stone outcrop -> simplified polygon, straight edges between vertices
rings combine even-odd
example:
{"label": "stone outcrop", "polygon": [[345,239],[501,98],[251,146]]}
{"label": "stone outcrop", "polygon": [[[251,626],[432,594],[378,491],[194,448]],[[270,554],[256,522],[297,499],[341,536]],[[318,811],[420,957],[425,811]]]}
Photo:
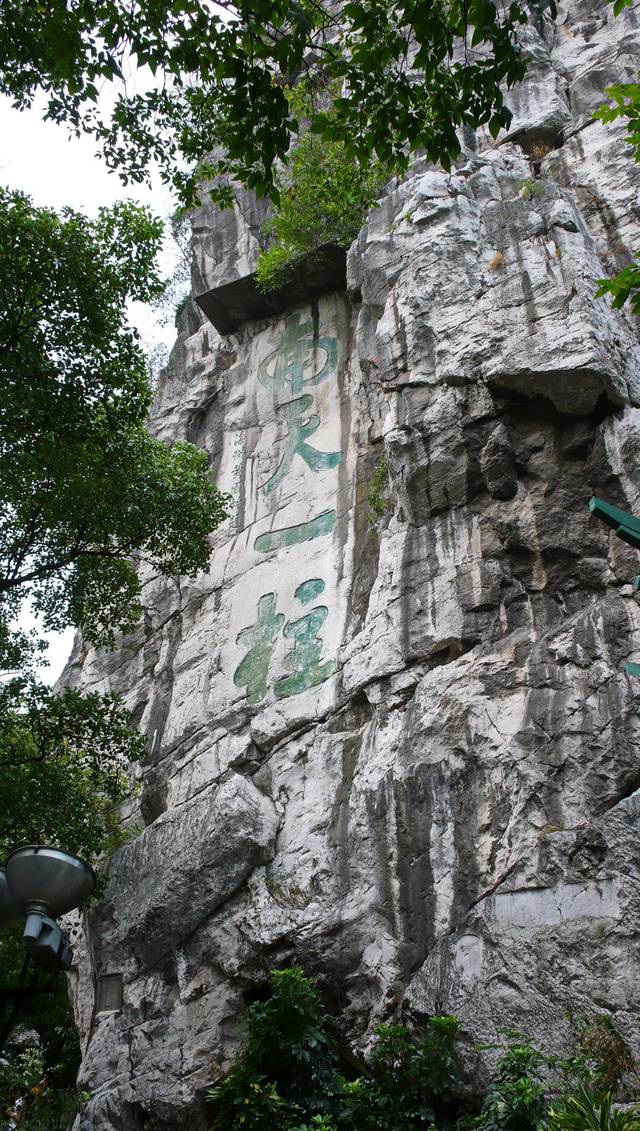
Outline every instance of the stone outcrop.
{"label": "stone outcrop", "polygon": [[[608,1012],[638,1053],[640,1006],[640,685],[623,667],[640,656],[640,611],[630,583],[638,556],[591,517],[586,504],[593,493],[624,509],[640,512],[640,346],[633,316],[595,297],[596,280],[622,266],[639,243],[638,174],[622,129],[591,118],[607,84],[636,76],[640,39],[637,5],[615,20],[607,3],[578,0],[560,7],[557,23],[526,32],[532,62],[526,82],[511,94],[513,128],[497,143],[470,133],[451,176],[417,162],[404,180],[388,188],[348,254],[346,287],[220,336],[192,301],[182,316],[180,333],[154,406],[152,428],[163,439],[185,437],[207,449],[218,485],[234,496],[234,515],[213,535],[210,572],[191,581],[144,577],[144,626],[109,655],[78,649],[66,673],[70,681],[123,694],[150,743],[129,818],[147,827],[113,858],[106,895],[91,913],[72,979],[86,1049],[80,1084],[92,1093],[79,1130],[205,1128],[202,1093],[238,1049],[247,1002],[275,965],[301,962],[339,1009],[349,1040],[363,1045],[381,1020],[455,1011],[470,1045],[513,1027],[560,1050],[572,1039],[568,1013]],[[194,219],[194,295],[228,285],[254,270],[263,218],[255,201],[242,196],[234,213],[220,214],[205,202]],[[388,464],[383,515],[372,516],[367,496],[381,459]],[[121,1009],[104,1009],[103,985],[122,986]]]}

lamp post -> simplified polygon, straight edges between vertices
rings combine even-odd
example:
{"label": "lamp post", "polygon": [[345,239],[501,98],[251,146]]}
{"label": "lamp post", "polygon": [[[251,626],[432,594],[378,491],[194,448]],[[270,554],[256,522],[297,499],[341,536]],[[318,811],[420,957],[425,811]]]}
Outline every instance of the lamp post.
{"label": "lamp post", "polygon": [[[18,988],[0,990],[0,997],[13,1001],[7,1020],[0,1030],[0,1053],[21,1010],[35,993],[49,992],[58,973],[71,967],[72,956],[68,941],[56,918],[78,907],[95,889],[96,877],[90,866],[77,856],[52,846],[28,846],[17,849],[9,855],[4,868],[0,868],[0,930],[23,916],[25,921],[22,938],[26,953]],[[30,961],[37,968],[45,969],[49,975],[44,986],[23,985]]]}

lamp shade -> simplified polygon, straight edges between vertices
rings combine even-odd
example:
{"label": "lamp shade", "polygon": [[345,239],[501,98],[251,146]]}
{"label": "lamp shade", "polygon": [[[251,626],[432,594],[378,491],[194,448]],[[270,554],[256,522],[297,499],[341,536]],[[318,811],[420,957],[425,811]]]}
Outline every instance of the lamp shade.
{"label": "lamp shade", "polygon": [[55,918],[79,906],[94,890],[96,882],[95,874],[88,864],[78,857],[58,848],[46,846],[28,846],[16,850],[10,854],[6,862],[6,877],[11,896],[20,909],[25,912],[37,905],[45,909],[47,914]]}
{"label": "lamp shade", "polygon": [[10,891],[6,876],[5,867],[0,868],[0,929],[12,922],[20,913],[20,908],[13,898]]}

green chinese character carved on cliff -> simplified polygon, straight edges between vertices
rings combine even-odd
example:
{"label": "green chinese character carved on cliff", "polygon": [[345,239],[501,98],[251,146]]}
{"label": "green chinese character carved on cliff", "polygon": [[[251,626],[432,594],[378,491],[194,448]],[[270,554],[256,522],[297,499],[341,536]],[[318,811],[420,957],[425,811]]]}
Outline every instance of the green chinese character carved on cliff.
{"label": "green chinese character carved on cliff", "polygon": [[341,461],[341,452],[326,453],[317,451],[305,441],[316,432],[320,424],[319,418],[316,414],[306,415],[313,402],[313,397],[309,394],[305,394],[295,400],[279,405],[276,409],[277,416],[287,424],[287,434],[283,439],[284,451],[280,462],[274,474],[263,487],[268,494],[278,487],[290,469],[294,456],[299,455],[313,472],[335,468]]}
{"label": "green chinese character carved on cliff", "polygon": [[259,552],[266,553],[272,550],[287,548],[333,533],[335,528],[337,515],[333,509],[325,511],[302,523],[293,526],[274,529],[258,536],[254,543],[254,549]]}
{"label": "green chinese character carved on cliff", "polygon": [[[288,622],[283,631],[284,636],[294,641],[293,647],[284,659],[285,666],[290,674],[277,680],[275,686],[275,695],[279,699],[300,693],[322,683],[334,673],[336,666],[334,661],[320,662],[324,643],[318,634],[328,617],[329,609],[324,605],[319,605],[298,620]],[[297,588],[295,595],[302,604],[307,604],[324,591],[325,585],[321,579],[309,579]]]}
{"label": "green chinese character carved on cliff", "polygon": [[[298,694],[323,682],[334,673],[336,666],[334,661],[321,662],[323,642],[318,634],[328,617],[329,609],[324,605],[318,605],[304,616],[285,625],[282,634],[293,641],[293,646],[284,659],[285,668],[290,674],[276,680],[275,695],[279,699]],[[235,671],[234,680],[236,686],[247,688],[247,699],[250,704],[257,704],[267,695],[269,668],[276,640],[285,619],[284,615],[276,612],[276,597],[273,592],[261,597],[258,603],[258,618],[255,624],[240,631],[236,638],[237,644],[249,645],[249,650]],[[311,578],[297,587],[295,595],[302,605],[309,604],[325,590],[325,584],[320,578]]]}
{"label": "green chinese character carved on cliff", "polygon": [[258,370],[258,378],[263,386],[277,393],[289,388],[295,394],[301,391],[305,385],[315,385],[326,379],[336,369],[337,355],[337,338],[324,335],[319,337],[312,321],[300,321],[300,314],[296,313],[286,319],[284,332],[279,348],[268,355],[261,363]]}
{"label": "green chinese character carved on cliff", "polygon": [[274,592],[261,596],[258,605],[258,618],[255,624],[240,631],[235,639],[238,644],[249,645],[249,650],[234,673],[234,683],[240,687],[246,687],[248,702],[254,704],[264,698],[267,692],[267,686],[269,666],[275,642],[285,619],[283,614],[276,613],[276,601]]}

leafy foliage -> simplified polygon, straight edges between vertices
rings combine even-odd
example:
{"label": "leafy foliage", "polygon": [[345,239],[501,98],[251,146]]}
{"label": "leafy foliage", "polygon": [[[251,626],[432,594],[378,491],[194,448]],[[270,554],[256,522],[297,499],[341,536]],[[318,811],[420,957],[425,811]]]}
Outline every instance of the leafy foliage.
{"label": "leafy foliage", "polygon": [[[260,290],[267,291],[283,284],[293,269],[305,255],[328,243],[347,248],[355,238],[382,185],[384,173],[380,163],[373,161],[365,170],[343,143],[318,136],[308,128],[291,154],[284,173],[276,178],[279,203],[265,228],[274,238],[273,246],[259,255],[256,272],[257,283]],[[288,95],[295,112],[311,117],[314,111],[314,99],[309,93],[308,84],[302,84]]]}
{"label": "leafy foliage", "polygon": [[[30,665],[37,650],[22,634],[8,634],[0,651],[4,667],[18,660],[21,670],[0,684],[0,861],[14,848],[30,843],[53,843],[92,860],[111,851],[124,839],[119,810],[129,790],[128,768],[130,761],[141,757],[145,746],[142,736],[132,730],[128,714],[112,696],[82,695],[70,688],[57,697],[35,679]],[[19,1019],[29,1038],[2,1051],[6,1061],[0,1061],[0,1112],[12,1114],[20,1127],[34,1131],[66,1131],[81,1100],[74,1085],[81,1055],[64,978],[59,978],[44,996],[37,996],[23,1006]],[[0,987],[11,988],[18,985],[24,954],[21,942],[22,921],[0,933]],[[34,971],[30,982],[39,981]]]}
{"label": "leafy foliage", "polygon": [[[0,1057],[0,1127],[12,1128],[9,1118],[12,1114],[18,1127],[27,1131],[68,1131],[72,1115],[84,1099],[75,1086],[80,1060],[80,1050],[65,979],[59,977],[52,986],[46,985],[46,992],[37,992],[23,1007],[19,1016],[20,1028],[15,1028]],[[22,923],[17,923],[0,931],[0,986],[13,987],[22,982],[24,954],[21,944]],[[27,985],[37,990],[42,987],[43,976],[32,969],[26,976]]]}
{"label": "leafy foliage", "polygon": [[474,1126],[483,1131],[537,1131],[546,1110],[546,1100],[540,1073],[545,1061],[544,1056],[531,1046],[527,1044],[512,1046],[502,1058],[485,1100],[481,1115]]}
{"label": "leafy foliage", "polygon": [[532,200],[545,194],[547,186],[543,178],[525,178],[520,185],[520,195],[526,200]]}
{"label": "leafy foliage", "polygon": [[5,1127],[18,1126],[26,1131],[66,1131],[85,1098],[74,1086],[74,1078],[78,1064],[59,1061],[55,1064],[48,1064],[47,1052],[52,1052],[54,1048],[45,1050],[39,1043],[30,1043],[20,1047],[12,1058],[0,1064],[0,1113],[13,1122],[2,1123]]}
{"label": "leafy foliage", "polygon": [[461,1097],[454,1047],[458,1026],[453,1017],[431,1018],[425,1038],[416,1044],[402,1025],[382,1026],[376,1031],[376,1044],[362,1076],[348,1081],[340,1073],[336,1048],[316,990],[299,968],[273,972],[269,999],[251,1005],[248,1012],[249,1034],[247,1044],[238,1062],[209,1095],[214,1107],[214,1128],[235,1131],[332,1131],[351,1126],[363,1131],[412,1131],[433,1126],[436,1118],[444,1129],[460,1107]]}
{"label": "leafy foliage", "polygon": [[432,1017],[428,1023],[426,1037],[419,1043],[414,1042],[403,1025],[382,1025],[376,1030],[377,1040],[367,1066],[367,1075],[344,1085],[343,1109],[338,1120],[366,1131],[388,1130],[411,1131],[421,1128],[451,1126],[451,1118],[460,1108],[461,1092],[454,1045],[459,1026],[454,1017]]}
{"label": "leafy foliage", "polygon": [[[516,37],[530,10],[538,16],[553,7],[553,0],[530,0],[497,7],[491,0],[452,0],[426,4],[413,0],[356,0],[326,7],[317,0],[254,0],[250,7],[227,0],[160,0],[153,4],[112,0],[70,6],[63,0],[25,7],[21,0],[5,0],[0,28],[0,93],[8,94],[19,108],[30,106],[39,90],[46,93],[46,116],[92,135],[125,183],[141,180],[153,160],[187,205],[196,200],[198,176],[233,176],[260,193],[274,192],[274,165],[284,160],[299,126],[284,89],[292,77],[304,71],[312,79],[339,79],[343,91],[332,112],[318,111],[312,124],[333,141],[340,141],[365,170],[374,156],[388,168],[403,168],[411,152],[420,149],[447,168],[459,151],[457,126],[487,124],[494,136],[511,121],[501,87],[521,80],[527,67]],[[156,80],[136,94],[127,90],[124,74],[147,66]],[[97,92],[107,82],[115,86],[111,115],[102,113]],[[217,199],[229,203],[232,193],[225,180],[213,191]]]}
{"label": "leafy foliage", "polygon": [[[612,1094],[626,1073],[636,1068],[627,1046],[608,1018],[598,1017],[584,1027],[578,1053],[564,1060],[546,1055],[525,1042],[511,1045],[500,1060],[481,1109],[463,1087],[456,1049],[459,1024],[453,1016],[430,1017],[422,1040],[414,1040],[403,1025],[381,1025],[376,1031],[376,1042],[359,1075],[348,1079],[340,1074],[336,1046],[330,1035],[330,1020],[324,1012],[315,989],[299,968],[273,972],[270,997],[248,1008],[249,1035],[246,1046],[235,1065],[209,1094],[214,1112],[212,1131],[337,1131],[473,1131],[640,1131],[638,1114],[612,1111]],[[561,1095],[550,1104],[549,1089]]]}
{"label": "leafy foliage", "polygon": [[383,489],[388,477],[389,467],[386,458],[381,458],[376,465],[370,483],[370,489],[367,498],[369,513],[369,521],[374,526],[384,514],[388,507],[388,499],[383,493]]}
{"label": "leafy foliage", "polygon": [[0,689],[0,860],[20,844],[53,843],[91,859],[113,850],[122,839],[119,811],[128,793],[128,763],[144,754],[144,737],[132,731],[128,714],[112,696],[82,695],[70,688],[58,697],[34,681],[16,678]]}
{"label": "leafy foliage", "polygon": [[271,995],[267,1002],[255,1002],[248,1010],[249,1037],[246,1047],[238,1063],[209,1095],[216,1105],[214,1127],[230,1131],[235,1128],[251,1131],[267,1131],[289,1127],[304,1114],[321,1114],[329,1110],[337,1087],[337,1060],[333,1044],[326,1030],[325,1015],[315,989],[299,968],[272,972]]}
{"label": "leafy foliage", "polygon": [[0,265],[0,615],[6,622],[24,596],[30,593],[48,628],[77,624],[97,643],[111,644],[116,629],[130,630],[138,616],[139,581],[130,559],[135,554],[163,573],[192,575],[208,563],[208,534],[226,514],[226,500],[211,483],[205,454],[182,442],[169,448],[150,436],[143,425],[150,400],[144,355],[125,315],[128,299],[149,300],[163,289],[153,263],[162,227],[141,208],[127,203],[101,210],[95,222],[67,209],[62,215],[34,207],[23,194],[0,189],[0,241],[6,250]]}
{"label": "leafy foliage", "polygon": [[640,85],[636,83],[611,85],[606,92],[613,105],[602,105],[596,112],[595,117],[606,123],[622,118],[626,118],[628,123],[628,130],[627,141],[633,146],[635,159],[640,160]]}
{"label": "leafy foliage", "polygon": [[632,313],[640,316],[640,258],[638,254],[629,265],[611,279],[599,279],[596,297],[601,297],[606,294],[611,294],[613,308],[620,309],[630,300]]}
{"label": "leafy foliage", "polygon": [[[628,125],[627,141],[632,146],[635,161],[640,163],[640,82],[612,85],[606,92],[612,104],[600,106],[594,116],[604,122],[611,122],[621,118],[626,118]],[[616,309],[621,309],[630,299],[632,312],[640,316],[640,255],[636,254],[631,264],[626,267],[611,279],[598,279],[597,298],[609,293],[612,297],[612,306]],[[613,0],[614,17],[620,15],[624,8],[631,6],[632,0]]]}
{"label": "leafy foliage", "polygon": [[[25,195],[0,189],[0,518],[0,834],[0,859],[22,843],[51,843],[94,860],[121,843],[120,809],[128,791],[128,767],[144,753],[144,738],[133,731],[128,714],[112,696],[82,695],[71,689],[56,697],[34,677],[34,659],[43,648],[11,622],[27,595],[50,629],[75,623],[97,644],[111,644],[116,630],[132,628],[138,617],[139,580],[132,557],[163,573],[194,573],[209,562],[208,534],[226,513],[226,500],[210,481],[206,455],[186,443],[168,447],[149,436],[144,424],[150,400],[144,355],[126,317],[129,299],[152,300],[164,291],[154,263],[162,225],[133,203],[100,210],[95,221],[66,209],[61,215],[35,207]],[[77,1098],[73,1087],[79,1052],[66,993],[57,987],[43,1019],[34,1005],[23,1019],[39,1036],[32,1049],[14,1052],[0,1074],[0,1101],[25,1128],[66,1128]],[[4,933],[0,942],[0,982],[8,987],[15,983],[22,955],[18,932]]]}
{"label": "leafy foliage", "polygon": [[627,1075],[636,1072],[635,1062],[627,1043],[606,1015],[598,1015],[583,1029],[579,1050],[583,1065],[582,1076],[589,1088],[598,1096],[616,1092]]}
{"label": "leafy foliage", "polygon": [[588,1092],[584,1085],[578,1085],[574,1093],[565,1097],[550,1108],[547,1126],[548,1131],[640,1131],[640,1113],[617,1111],[612,1110],[612,1097],[610,1093],[606,1093],[598,1099]]}

